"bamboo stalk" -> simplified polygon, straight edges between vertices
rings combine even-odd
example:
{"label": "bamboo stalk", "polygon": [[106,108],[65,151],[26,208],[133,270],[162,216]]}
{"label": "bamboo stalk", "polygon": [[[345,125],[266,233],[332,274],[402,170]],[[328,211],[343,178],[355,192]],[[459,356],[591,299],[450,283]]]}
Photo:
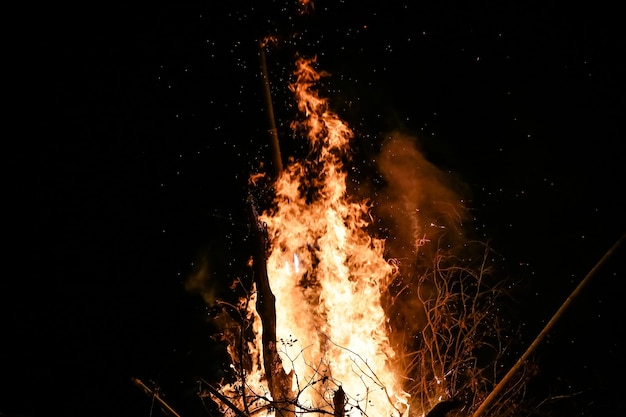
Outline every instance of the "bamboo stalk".
{"label": "bamboo stalk", "polygon": [[494,388],[473,415],[472,417],[479,417],[490,407],[497,397],[514,375],[524,364],[537,347],[547,335],[554,325],[561,317],[565,311],[576,297],[580,294],[589,281],[604,264],[616,251],[626,237],[624,233],[618,240],[605,254],[596,264],[579,284],[572,292],[528,348],[525,352],[503,378]]}

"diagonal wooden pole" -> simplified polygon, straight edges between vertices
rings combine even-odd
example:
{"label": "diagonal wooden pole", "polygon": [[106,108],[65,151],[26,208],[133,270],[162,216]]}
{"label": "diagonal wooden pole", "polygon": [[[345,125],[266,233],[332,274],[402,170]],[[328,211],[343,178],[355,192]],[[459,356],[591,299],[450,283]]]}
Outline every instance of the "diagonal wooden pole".
{"label": "diagonal wooden pole", "polygon": [[489,408],[501,392],[519,369],[523,366],[530,356],[547,335],[554,325],[560,318],[572,302],[580,293],[590,280],[609,258],[615,253],[626,237],[624,233],[618,240],[595,265],[569,296],[535,339],[525,352],[503,378],[495,387],[475,412],[472,417],[480,417]]}

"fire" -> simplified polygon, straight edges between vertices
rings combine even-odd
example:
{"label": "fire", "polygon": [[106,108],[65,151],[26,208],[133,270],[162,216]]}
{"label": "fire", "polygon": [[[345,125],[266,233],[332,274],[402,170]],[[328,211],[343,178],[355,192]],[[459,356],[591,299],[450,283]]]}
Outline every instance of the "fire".
{"label": "fire", "polygon": [[[386,332],[386,317],[380,301],[384,288],[393,278],[396,269],[383,258],[384,242],[366,234],[369,210],[367,202],[352,201],[347,197],[346,176],[343,165],[353,132],[328,106],[326,101],[318,96],[312,86],[322,75],[314,70],[312,60],[301,59],[297,62],[296,81],[292,86],[300,110],[306,117],[296,128],[305,128],[314,159],[293,163],[284,170],[276,184],[276,207],[260,216],[266,224],[272,248],[267,264],[270,282],[277,303],[277,334],[282,344],[282,358],[286,373],[294,369],[294,390],[303,394],[304,403],[316,409],[329,400],[340,385],[348,397],[348,405],[378,415],[397,415],[406,412],[407,400],[397,376],[402,374],[393,366],[395,355]],[[323,381],[322,386],[312,385],[319,378]]]}
{"label": "fire", "polygon": [[[270,182],[266,174],[251,174],[250,185],[272,191],[272,199],[261,212],[252,197],[249,202],[255,235],[261,238],[249,265],[254,276],[252,289],[237,281],[244,293],[238,303],[215,301],[227,317],[221,336],[228,344],[233,374],[216,388],[208,386],[208,393],[225,417],[264,415],[284,417],[331,414],[335,416],[422,416],[443,401],[445,407],[476,407],[495,381],[488,372],[504,354],[498,321],[500,288],[486,283],[488,247],[467,243],[457,225],[464,217],[455,193],[446,188],[438,170],[402,135],[390,136],[383,145],[378,167],[389,182],[386,204],[375,204],[349,194],[347,166],[353,132],[316,92],[316,83],[327,74],[315,71],[315,59],[300,59],[296,60],[295,81],[291,85],[301,116],[291,126],[296,135],[308,141],[309,153],[303,160],[290,159]],[[390,242],[369,234],[376,211],[393,219]],[[480,358],[493,358],[493,363],[485,367]],[[385,259],[387,253],[393,253],[396,259]],[[482,258],[475,249],[483,250]]]}
{"label": "fire", "polygon": [[[305,130],[311,149],[310,159],[287,165],[275,183],[276,194],[273,207],[260,215],[259,220],[266,224],[271,250],[267,260],[267,273],[272,291],[276,298],[276,322],[277,346],[285,373],[292,376],[292,391],[298,395],[298,411],[313,410],[332,412],[333,399],[340,386],[345,394],[346,415],[404,415],[408,409],[408,394],[404,392],[399,377],[402,373],[394,367],[396,355],[388,337],[385,313],[381,304],[381,294],[397,272],[394,266],[383,258],[384,241],[369,236],[365,229],[369,220],[369,204],[365,201],[353,201],[347,195],[344,165],[353,131],[327,106],[327,101],[319,97],[313,87],[322,75],[313,69],[314,60],[299,59],[297,63],[296,82],[291,86],[305,119],[292,128]],[[254,366],[258,371],[247,376],[247,381],[258,386],[263,378],[261,366]],[[258,356],[262,355],[260,335],[263,330],[255,319],[255,332],[257,339],[254,348]]]}
{"label": "fire", "polygon": [[[316,85],[325,74],[315,70],[316,60],[299,58],[291,88],[301,116],[291,126],[297,137],[308,140],[309,154],[302,160],[289,159],[267,188],[267,174],[250,175],[250,186],[273,190],[272,198],[260,212],[253,198],[249,201],[256,233],[261,238],[260,251],[251,258],[254,286],[242,296],[237,306],[225,303],[239,324],[227,327],[222,336],[228,343],[235,380],[223,381],[218,389],[209,389],[223,416],[252,415],[292,416],[305,414],[345,416],[422,416],[441,401],[454,400],[454,404],[479,402],[489,381],[476,359],[496,352],[486,352],[498,343],[481,342],[497,336],[491,321],[499,291],[484,284],[485,259],[469,257],[466,264],[457,264],[459,258],[439,249],[444,232],[448,243],[463,238],[453,227],[460,218],[455,194],[444,186],[439,172],[401,135],[387,138],[378,167],[395,188],[389,191],[387,203],[376,206],[366,199],[357,198],[349,193],[347,168],[354,133],[316,92]],[[393,235],[398,239],[388,242],[370,234],[375,209],[394,218]],[[385,259],[387,253],[401,254],[402,258]],[[469,254],[473,246],[463,243]],[[413,260],[402,264],[398,259]]]}
{"label": "fire", "polygon": [[[489,248],[478,242],[467,242],[460,227],[465,218],[464,207],[437,168],[428,161],[407,136],[393,134],[384,140],[377,166],[386,181],[385,200],[375,206],[369,201],[349,194],[346,164],[350,161],[350,144],[356,135],[316,91],[316,85],[326,73],[315,71],[316,60],[300,58],[296,62],[292,90],[301,116],[291,125],[296,137],[308,140],[309,154],[302,160],[291,159],[283,166],[275,128],[269,129],[273,134],[275,179],[259,172],[249,177],[251,189],[272,190],[272,199],[262,211],[250,197],[251,227],[259,241],[257,252],[251,258],[252,288],[247,288],[239,278],[232,287],[244,290],[238,304],[219,300],[195,281],[188,285],[220,310],[214,317],[220,320],[220,338],[228,343],[232,372],[214,388],[209,382],[200,397],[210,397],[223,416],[264,416],[293,417],[307,414],[359,417],[424,416],[429,410],[463,408],[468,411],[480,404],[498,376],[489,370],[498,368],[508,346],[503,342],[497,301],[502,293],[500,286],[487,283]],[[387,240],[369,234],[375,214],[391,219],[383,229],[395,238]],[[271,107],[263,49],[260,49],[270,111]],[[385,258],[390,252],[396,259]]]}

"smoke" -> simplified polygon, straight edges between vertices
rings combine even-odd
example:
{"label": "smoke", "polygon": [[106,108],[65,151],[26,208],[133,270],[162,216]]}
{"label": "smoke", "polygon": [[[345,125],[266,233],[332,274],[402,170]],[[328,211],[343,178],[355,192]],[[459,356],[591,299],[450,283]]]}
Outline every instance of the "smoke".
{"label": "smoke", "polygon": [[185,290],[192,294],[196,294],[202,297],[207,306],[212,307],[217,299],[217,293],[216,284],[210,280],[210,271],[208,255],[204,254],[199,256],[191,272],[187,276],[184,285]]}
{"label": "smoke", "polygon": [[464,241],[463,223],[468,217],[460,192],[463,188],[463,184],[430,162],[420,148],[417,138],[398,132],[391,132],[384,141],[377,159],[377,168],[384,180],[384,187],[377,191],[375,214],[386,230],[386,256],[396,261],[399,274],[382,298],[392,327],[391,338],[394,345],[412,349],[408,344],[415,342],[413,336],[422,331],[427,322],[425,309],[419,299],[435,297],[437,290],[431,281],[423,278],[433,269],[440,253],[456,250]]}
{"label": "smoke", "polygon": [[462,229],[463,223],[468,218],[466,209],[458,192],[462,184],[427,160],[418,145],[417,138],[398,132],[392,132],[385,140],[378,158],[378,169],[385,181],[385,186],[381,191],[381,197],[378,201],[377,214],[385,219],[391,237],[386,244],[391,256],[398,259],[414,263],[423,257],[427,262],[441,245],[450,246],[462,240],[464,234]]}

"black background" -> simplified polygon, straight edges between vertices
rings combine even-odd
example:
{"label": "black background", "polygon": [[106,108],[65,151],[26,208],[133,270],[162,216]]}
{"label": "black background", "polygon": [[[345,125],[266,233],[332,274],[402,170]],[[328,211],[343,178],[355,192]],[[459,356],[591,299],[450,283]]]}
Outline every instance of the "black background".
{"label": "black background", "polygon": [[[300,148],[287,131],[293,108],[287,86],[296,53],[318,56],[319,68],[331,72],[324,94],[357,134],[355,154],[367,161],[386,131],[398,129],[418,137],[430,160],[464,181],[476,222],[472,229],[503,255],[502,275],[524,278],[521,305],[529,343],[575,287],[625,231],[623,132],[624,96],[622,55],[626,47],[616,7],[542,2],[317,2],[311,15],[299,16],[293,2],[235,2],[218,6],[209,2],[155,3],[139,8],[115,5],[42,10],[34,7],[21,26],[24,44],[14,66],[18,75],[6,82],[20,91],[12,107],[19,125],[8,137],[5,183],[8,229],[18,233],[5,241],[8,248],[3,291],[0,412],[39,416],[151,416],[150,399],[129,381],[132,376],[160,386],[184,416],[197,414],[193,376],[223,366],[203,320],[204,303],[184,290],[183,282],[200,255],[209,253],[218,278],[235,274],[248,256],[242,248],[247,175],[270,158],[257,41],[270,33],[281,40],[267,55],[283,155],[298,154]],[[539,350],[541,390],[566,397],[568,415],[595,416],[626,410],[621,402],[624,346],[622,340],[624,257],[623,248],[605,264]]]}

